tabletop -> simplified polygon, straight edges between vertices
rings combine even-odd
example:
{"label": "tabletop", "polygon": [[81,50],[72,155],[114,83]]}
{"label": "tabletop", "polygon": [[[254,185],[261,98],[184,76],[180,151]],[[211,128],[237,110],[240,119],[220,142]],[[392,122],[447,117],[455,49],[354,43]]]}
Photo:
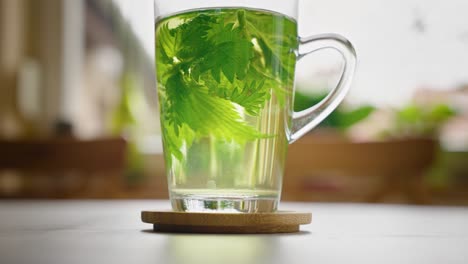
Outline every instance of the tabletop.
{"label": "tabletop", "polygon": [[279,209],[313,212],[312,224],[302,227],[301,233],[276,235],[217,235],[153,233],[152,226],[141,222],[139,213],[143,210],[161,210],[170,208],[168,201],[0,201],[0,264],[17,263],[113,263],[152,263],[266,263],[270,264],[281,263],[399,263],[468,263],[468,207],[428,207],[393,205],[282,203]]}

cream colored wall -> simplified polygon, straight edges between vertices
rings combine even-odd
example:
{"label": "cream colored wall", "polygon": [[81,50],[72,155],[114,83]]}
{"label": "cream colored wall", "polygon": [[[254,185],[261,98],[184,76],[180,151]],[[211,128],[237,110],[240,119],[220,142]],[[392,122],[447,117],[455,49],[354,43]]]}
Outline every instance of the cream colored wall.
{"label": "cream colored wall", "polygon": [[[407,103],[418,88],[427,87],[442,90],[452,89],[462,83],[468,83],[468,1],[462,0],[346,0],[301,0],[300,19],[300,32],[303,36],[328,32],[341,33],[350,39],[355,46],[358,56],[358,69],[348,100],[355,103],[368,102],[381,106],[397,106]],[[332,62],[333,58],[324,57],[320,62],[316,62],[317,54],[314,58],[306,59],[298,71],[299,76],[303,82],[309,82],[314,79],[318,78],[317,73],[338,69],[340,65]],[[325,69],[318,67],[325,64]]]}

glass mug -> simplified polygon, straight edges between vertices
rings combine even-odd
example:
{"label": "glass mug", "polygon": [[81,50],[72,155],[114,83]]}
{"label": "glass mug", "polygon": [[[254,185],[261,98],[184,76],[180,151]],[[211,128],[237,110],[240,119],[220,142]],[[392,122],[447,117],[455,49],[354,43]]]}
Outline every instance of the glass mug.
{"label": "glass mug", "polygon": [[[279,204],[287,150],[287,146],[308,132],[326,118],[342,101],[349,88],[356,63],[355,51],[349,41],[339,35],[326,34],[303,38],[298,37],[297,28],[298,1],[244,0],[213,0],[197,1],[175,0],[155,0],[156,70],[161,119],[162,137],[170,198],[173,210],[191,212],[240,212],[251,213],[276,211]],[[297,60],[313,52],[325,48],[331,48],[339,51],[344,59],[344,69],[337,87],[317,105],[300,112],[293,112],[295,67]]]}

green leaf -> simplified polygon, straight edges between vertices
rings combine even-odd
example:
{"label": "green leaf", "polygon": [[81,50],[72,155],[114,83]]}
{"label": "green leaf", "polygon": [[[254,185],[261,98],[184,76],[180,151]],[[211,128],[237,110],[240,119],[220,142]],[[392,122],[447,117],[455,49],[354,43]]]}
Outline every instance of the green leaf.
{"label": "green leaf", "polygon": [[177,111],[174,110],[172,118],[176,120],[183,121],[190,129],[194,131],[197,137],[210,136],[228,141],[234,141],[238,143],[242,143],[259,138],[263,136],[251,126],[245,123],[232,102],[218,97],[210,96],[205,88],[199,87],[198,89],[194,89],[188,94],[177,102]]}
{"label": "green leaf", "polygon": [[265,89],[265,80],[263,80],[258,83],[254,81],[250,83],[246,83],[242,89],[238,88],[234,89],[232,93],[228,96],[231,101],[243,106],[247,113],[254,116],[258,115],[263,108],[265,103],[265,98],[269,99],[270,97],[269,89]]}
{"label": "green leaf", "polygon": [[[280,78],[282,82],[291,82],[293,77],[292,73],[295,71],[295,66],[296,56],[294,51],[298,48],[297,29],[297,25],[294,23],[275,23],[274,17],[268,16],[259,16],[248,13],[246,17],[246,29],[249,33],[257,42],[263,58],[263,64],[274,78]],[[265,34],[265,32],[289,32],[284,34]],[[260,27],[263,30],[259,30]]]}
{"label": "green leaf", "polygon": [[440,105],[437,105],[431,110],[429,114],[429,118],[434,122],[439,123],[443,122],[456,115],[456,111],[451,107],[447,105],[443,104],[438,104]]}
{"label": "green leaf", "polygon": [[162,110],[166,115],[167,121],[175,126],[175,132],[178,133],[178,129],[185,121],[177,114],[179,109],[184,103],[191,90],[187,86],[180,73],[169,77],[163,90],[166,94],[165,99],[165,109]]}
{"label": "green leaf", "polygon": [[297,89],[295,93],[294,104],[294,111],[298,112],[302,111],[319,103],[327,96],[327,93],[306,94],[298,90]]}
{"label": "green leaf", "polygon": [[156,53],[162,55],[161,57],[164,61],[168,63],[172,62],[172,58],[176,56],[177,52],[177,41],[175,37],[170,32],[168,24],[163,24],[158,30],[156,37],[157,49],[161,49]]}
{"label": "green leaf", "polygon": [[[192,142],[206,138],[213,138],[220,142],[234,142],[240,144],[258,139],[273,136],[260,133],[255,127],[244,120],[246,115],[259,116],[273,93],[280,104],[284,103],[290,95],[287,91],[292,90],[296,43],[296,23],[282,16],[250,10],[236,9],[223,9],[219,10],[204,10],[175,15],[159,22],[156,32],[158,36],[156,40],[157,77],[162,114],[161,118],[165,152],[170,156],[181,161],[191,146]],[[261,39],[260,43],[254,39]],[[245,110],[240,111],[239,106]]]}
{"label": "green leaf", "polygon": [[401,122],[412,123],[418,123],[422,120],[424,119],[424,112],[422,108],[418,106],[414,105],[410,105],[405,107],[399,111],[397,117]]}
{"label": "green leaf", "polygon": [[372,113],[375,111],[375,107],[371,106],[363,106],[348,112],[343,112],[339,117],[339,125],[342,130],[346,129],[360,122],[365,119]]}
{"label": "green leaf", "polygon": [[282,61],[280,57],[276,54],[275,54],[267,43],[263,38],[259,37],[257,40],[262,50],[264,55],[265,65],[268,65],[274,77],[278,77],[282,80],[286,80],[290,77],[288,70],[283,67],[281,61]]}
{"label": "green leaf", "polygon": [[206,50],[210,48],[210,45],[207,41],[206,36],[211,28],[211,23],[216,21],[210,16],[202,14],[184,23],[171,31],[172,35],[174,35],[175,39],[178,40],[177,45],[177,56],[179,59],[190,58],[196,57],[204,54]]}
{"label": "green leaf", "polygon": [[219,44],[224,42],[241,40],[240,39],[240,30],[241,29],[233,27],[236,25],[233,23],[229,23],[225,25],[223,24],[225,23],[217,23],[212,26],[212,30],[207,34],[207,39],[213,43],[215,44]]}
{"label": "green leaf", "polygon": [[234,82],[234,78],[244,79],[248,70],[250,61],[253,54],[253,47],[252,43],[244,39],[239,39],[235,41],[229,41],[221,43],[213,47],[212,51],[207,54],[197,67],[200,67],[200,72],[210,71],[214,78],[219,84],[221,81],[220,72],[222,72],[228,80],[232,83]]}
{"label": "green leaf", "polygon": [[248,114],[254,116],[258,116],[263,108],[267,100],[269,100],[271,96],[271,86],[267,85],[267,81],[264,79],[260,81],[246,81],[235,80],[232,84],[222,79],[220,84],[215,81],[211,81],[207,76],[203,76],[204,84],[208,87],[210,95],[231,101],[243,107]]}
{"label": "green leaf", "polygon": [[[329,127],[338,129],[345,130],[362,121],[372,114],[375,110],[375,107],[371,106],[361,106],[350,110],[345,110],[341,107],[339,107],[328,116],[319,126],[322,127]],[[327,95],[327,93],[322,93],[307,95],[301,92],[296,91],[295,96],[295,100],[294,107],[295,111],[301,111],[313,106],[321,102]]]}

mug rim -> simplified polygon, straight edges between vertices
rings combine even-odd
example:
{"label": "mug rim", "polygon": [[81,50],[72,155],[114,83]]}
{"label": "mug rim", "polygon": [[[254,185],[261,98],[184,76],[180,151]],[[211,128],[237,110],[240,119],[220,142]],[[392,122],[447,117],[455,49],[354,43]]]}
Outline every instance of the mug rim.
{"label": "mug rim", "polygon": [[298,20],[298,13],[299,0],[285,0],[281,1],[261,0],[209,0],[197,1],[175,0],[168,1],[166,0],[153,0],[154,6],[154,13],[155,23],[167,17],[188,12],[200,10],[218,9],[237,8],[243,8],[277,13],[285,16],[297,22]]}

